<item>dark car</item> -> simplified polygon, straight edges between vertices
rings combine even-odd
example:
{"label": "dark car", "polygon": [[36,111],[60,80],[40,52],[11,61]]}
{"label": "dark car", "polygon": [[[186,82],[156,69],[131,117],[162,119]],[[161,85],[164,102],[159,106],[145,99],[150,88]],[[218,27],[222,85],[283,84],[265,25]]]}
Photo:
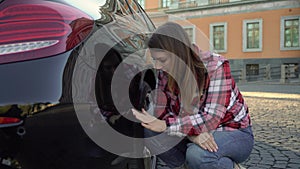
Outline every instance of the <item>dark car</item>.
{"label": "dark car", "polygon": [[[147,95],[154,85],[152,71],[145,69],[141,71],[137,70],[131,78],[128,73],[136,69],[140,59],[145,57],[146,40],[149,32],[154,31],[154,26],[138,3],[133,0],[30,0],[23,1],[14,0],[0,0],[0,168],[47,169],[138,169],[147,168],[143,157],[131,155],[122,155],[121,153],[112,151],[103,144],[110,144],[114,147],[115,142],[123,147],[131,147],[132,152],[141,153],[140,143],[132,139],[128,142],[112,138],[113,134],[105,132],[107,128],[100,128],[106,126],[130,138],[139,138],[143,137],[143,131],[140,125],[130,118],[131,114],[127,111],[133,106],[138,109],[149,106],[149,99]],[[131,105],[127,105],[129,97]],[[111,139],[114,143],[109,143]],[[128,153],[124,149],[124,154]]]}

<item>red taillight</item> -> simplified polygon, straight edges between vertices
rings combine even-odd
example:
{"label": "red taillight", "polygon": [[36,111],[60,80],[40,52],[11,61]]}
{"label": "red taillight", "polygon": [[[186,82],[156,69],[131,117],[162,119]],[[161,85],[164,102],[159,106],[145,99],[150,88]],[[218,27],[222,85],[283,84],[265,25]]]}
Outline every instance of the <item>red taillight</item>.
{"label": "red taillight", "polygon": [[0,125],[3,124],[9,124],[18,123],[22,121],[18,118],[8,117],[0,117]]}
{"label": "red taillight", "polygon": [[28,1],[22,1],[8,0],[1,3],[0,12],[0,63],[5,63],[46,57],[56,55],[67,51],[73,48],[89,35],[93,27],[94,22],[91,17],[79,10],[70,6],[53,2],[32,0]]}

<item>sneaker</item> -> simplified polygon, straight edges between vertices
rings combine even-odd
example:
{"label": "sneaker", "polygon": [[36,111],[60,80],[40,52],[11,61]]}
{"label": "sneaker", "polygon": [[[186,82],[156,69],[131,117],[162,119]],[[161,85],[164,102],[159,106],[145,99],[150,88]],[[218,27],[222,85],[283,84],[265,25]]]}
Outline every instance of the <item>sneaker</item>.
{"label": "sneaker", "polygon": [[237,163],[234,163],[234,169],[246,169],[246,168]]}
{"label": "sneaker", "polygon": [[172,169],[169,167],[168,166],[163,160],[158,157],[156,157],[156,169]]}
{"label": "sneaker", "polygon": [[188,169],[188,168],[184,163],[182,166],[174,168],[177,169]]}

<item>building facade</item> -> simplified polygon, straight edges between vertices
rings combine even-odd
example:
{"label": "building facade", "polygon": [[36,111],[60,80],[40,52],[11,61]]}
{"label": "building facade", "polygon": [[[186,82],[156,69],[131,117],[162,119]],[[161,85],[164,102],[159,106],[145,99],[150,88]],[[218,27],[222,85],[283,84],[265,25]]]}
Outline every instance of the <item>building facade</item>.
{"label": "building facade", "polygon": [[[300,23],[300,0],[139,0],[150,17],[156,26],[158,26],[168,21],[176,22],[182,25],[189,35],[191,40],[204,50],[211,50],[223,55],[230,60],[231,64],[233,70],[245,70],[244,74],[260,77],[262,73],[262,78],[276,78],[280,76],[281,65],[286,65],[290,67],[291,76],[295,76],[299,77],[300,53]],[[278,73],[265,75],[266,71],[273,71]]]}

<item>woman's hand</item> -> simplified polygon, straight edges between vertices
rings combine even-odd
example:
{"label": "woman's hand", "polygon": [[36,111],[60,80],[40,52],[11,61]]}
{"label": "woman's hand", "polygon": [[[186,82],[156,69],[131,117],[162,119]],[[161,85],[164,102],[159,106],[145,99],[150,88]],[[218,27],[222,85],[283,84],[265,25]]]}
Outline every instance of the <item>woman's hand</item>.
{"label": "woman's hand", "polygon": [[153,131],[158,132],[164,132],[167,128],[166,122],[164,120],[160,120],[155,117],[151,115],[146,111],[143,109],[142,108],[142,112],[140,112],[134,109],[132,109],[133,114],[137,119],[141,121],[141,125],[146,128]]}
{"label": "woman's hand", "polygon": [[211,152],[217,152],[218,148],[217,144],[215,142],[212,134],[207,132],[204,132],[197,136],[188,136],[189,140],[198,145],[202,148]]}

